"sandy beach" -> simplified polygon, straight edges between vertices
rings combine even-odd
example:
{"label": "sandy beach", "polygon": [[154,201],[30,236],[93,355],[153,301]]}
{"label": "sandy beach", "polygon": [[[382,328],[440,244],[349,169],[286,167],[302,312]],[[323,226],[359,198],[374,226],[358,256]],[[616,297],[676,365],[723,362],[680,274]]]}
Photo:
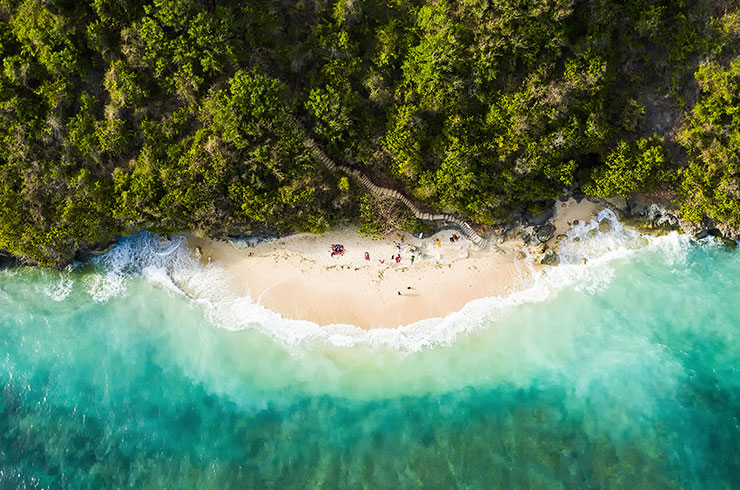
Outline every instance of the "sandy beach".
{"label": "sandy beach", "polygon": [[[456,230],[444,229],[430,237],[419,238],[410,234],[399,234],[376,239],[360,235],[355,228],[344,228],[320,235],[300,234],[241,248],[229,242],[186,236],[189,246],[200,253],[204,262],[223,268],[236,293],[245,296],[287,318],[307,320],[323,325],[342,323],[367,328],[391,328],[449,314],[477,298],[504,295],[527,286],[534,272],[543,266],[536,264],[537,247],[524,245],[520,240],[510,240],[480,249],[464,238],[449,240]],[[585,200],[580,203],[557,203],[553,222],[556,227],[555,236],[566,232],[574,220],[589,220],[603,207]],[[331,244],[343,244],[344,255],[331,255]],[[556,238],[547,243],[553,247]],[[400,262],[394,260],[400,253]]]}

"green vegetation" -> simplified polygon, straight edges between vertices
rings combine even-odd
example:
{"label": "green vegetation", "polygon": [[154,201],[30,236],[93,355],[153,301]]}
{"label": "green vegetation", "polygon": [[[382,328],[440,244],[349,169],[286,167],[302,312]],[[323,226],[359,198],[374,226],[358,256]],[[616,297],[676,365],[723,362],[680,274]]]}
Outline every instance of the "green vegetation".
{"label": "green vegetation", "polygon": [[583,187],[586,193],[604,198],[608,198],[617,195],[628,199],[637,191],[649,191],[664,183],[669,183],[673,176],[667,165],[667,155],[662,139],[654,136],[650,138],[641,138],[632,144],[622,141],[606,156],[604,164],[592,172],[593,183]]}
{"label": "green vegetation", "polygon": [[690,156],[690,165],[681,171],[683,200],[683,212],[689,219],[698,220],[705,216],[740,228],[740,58],[736,57],[724,69],[718,62],[705,62],[695,74],[702,92],[698,102],[681,128],[678,140],[688,149]]}
{"label": "green vegetation", "polygon": [[[708,217],[740,226],[738,147],[740,11],[737,1],[693,2],[686,0],[494,0],[301,0],[296,2],[184,0],[0,0],[0,247],[28,261],[49,265],[65,264],[79,252],[133,230],[173,231],[190,229],[209,237],[247,231],[319,231],[353,219],[372,229],[388,224],[389,210],[350,178],[324,170],[305,148],[293,122],[295,116],[333,158],[354,163],[378,182],[398,187],[431,210],[452,212],[484,224],[495,224],[519,209],[536,209],[570,188],[601,196],[629,195],[661,188],[676,188],[685,217],[696,220]],[[396,209],[392,214],[402,226],[411,226]]]}

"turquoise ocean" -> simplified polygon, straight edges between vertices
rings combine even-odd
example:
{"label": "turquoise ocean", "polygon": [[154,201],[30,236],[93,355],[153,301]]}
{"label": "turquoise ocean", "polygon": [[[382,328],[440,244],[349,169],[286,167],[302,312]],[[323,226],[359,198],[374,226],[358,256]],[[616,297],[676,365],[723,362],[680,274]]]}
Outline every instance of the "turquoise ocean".
{"label": "turquoise ocean", "polygon": [[650,238],[624,229],[606,212],[613,225],[608,233],[597,232],[594,221],[572,230],[562,248],[562,264],[521,285],[521,291],[505,298],[484,298],[447,317],[391,330],[362,331],[348,324],[325,327],[283,319],[246,299],[231,297],[219,267],[195,262],[180,239],[166,240],[148,233],[123,238],[111,252],[56,271],[19,267],[0,270],[0,489],[41,489],[213,489],[306,488],[448,489],[667,488],[709,489],[740,488],[740,254],[709,239],[698,241],[676,233]]}

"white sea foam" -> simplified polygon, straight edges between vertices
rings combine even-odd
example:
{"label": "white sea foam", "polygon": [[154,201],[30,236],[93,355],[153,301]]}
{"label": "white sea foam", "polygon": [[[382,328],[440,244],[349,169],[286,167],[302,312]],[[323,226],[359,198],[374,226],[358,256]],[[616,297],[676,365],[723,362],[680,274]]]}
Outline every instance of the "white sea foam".
{"label": "white sea foam", "polygon": [[74,284],[74,280],[67,274],[60,274],[59,281],[55,283],[50,283],[45,286],[44,291],[45,294],[55,301],[60,302],[67,298],[72,291]]}
{"label": "white sea foam", "polygon": [[[470,302],[459,311],[442,318],[430,319],[392,329],[375,329],[367,331],[352,325],[340,324],[320,326],[312,322],[286,319],[256,303],[250,298],[238,297],[232,292],[222,270],[215,264],[203,265],[193,257],[182,236],[169,241],[153,234],[143,233],[123,239],[109,253],[91,260],[96,271],[86,279],[86,290],[96,301],[103,302],[125,293],[131,280],[138,277],[171,291],[184,292],[212,323],[222,328],[233,330],[251,329],[262,332],[296,353],[310,347],[332,346],[345,347],[362,345],[411,352],[452,343],[459,337],[489,326],[504,313],[519,305],[547,301],[566,288],[573,288],[589,295],[607,286],[615,276],[614,262],[644,249],[659,251],[669,265],[684,261],[690,238],[675,232],[662,237],[645,236],[622,226],[611,210],[605,209],[591,222],[578,224],[570,230],[560,247],[561,264],[535,274],[528,287],[507,296],[482,298]],[[611,231],[599,232],[599,221],[609,220]]]}

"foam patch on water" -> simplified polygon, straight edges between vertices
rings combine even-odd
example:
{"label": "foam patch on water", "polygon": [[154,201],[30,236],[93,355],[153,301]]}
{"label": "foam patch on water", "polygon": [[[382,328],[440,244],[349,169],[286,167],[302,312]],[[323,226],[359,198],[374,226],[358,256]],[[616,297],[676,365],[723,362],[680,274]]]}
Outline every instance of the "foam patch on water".
{"label": "foam patch on water", "polygon": [[55,301],[60,302],[66,299],[72,291],[74,284],[74,280],[67,274],[60,274],[58,282],[53,282],[47,285],[44,289],[45,294]]}
{"label": "foam patch on water", "polygon": [[[220,327],[232,330],[252,329],[263,333],[291,350],[298,352],[308,347],[319,348],[323,346],[348,347],[363,345],[374,348],[382,347],[405,352],[415,352],[441,345],[449,345],[462,335],[467,335],[489,326],[512,308],[525,304],[548,301],[568,287],[586,294],[593,294],[609,285],[616,275],[614,266],[618,261],[642,250],[656,251],[669,265],[685,262],[691,238],[674,232],[662,237],[647,236],[623,227],[612,211],[604,209],[589,223],[580,223],[569,230],[559,249],[561,264],[536,273],[525,288],[507,296],[480,298],[469,303],[459,311],[442,318],[430,319],[392,329],[375,329],[367,331],[353,325],[339,324],[322,326],[306,321],[286,319],[256,303],[250,298],[236,296],[229,284],[224,271],[216,264],[203,265],[193,257],[183,237],[168,238],[148,233],[142,233],[122,239],[111,251],[90,261],[94,272],[84,278],[84,288],[95,301],[104,302],[125,294],[132,280],[142,278],[163,289],[187,295],[196,307],[203,310],[208,320]],[[53,297],[63,298],[72,285],[65,281],[55,286]],[[609,231],[599,231],[599,225],[605,219],[609,224]]]}

